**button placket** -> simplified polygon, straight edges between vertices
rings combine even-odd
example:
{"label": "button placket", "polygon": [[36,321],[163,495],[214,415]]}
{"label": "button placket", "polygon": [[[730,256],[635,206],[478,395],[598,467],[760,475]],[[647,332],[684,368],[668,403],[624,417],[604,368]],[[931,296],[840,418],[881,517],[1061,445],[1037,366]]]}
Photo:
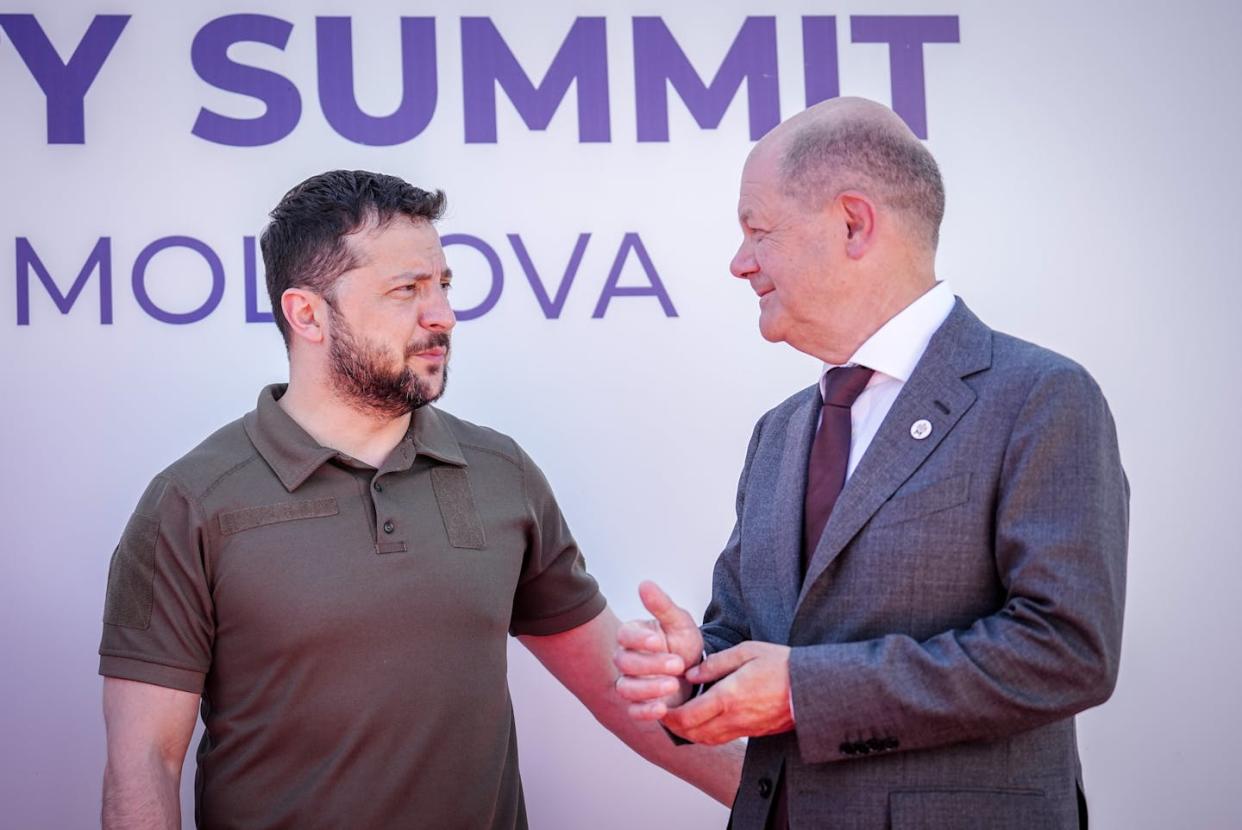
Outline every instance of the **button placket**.
{"label": "button placket", "polygon": [[387,493],[387,488],[380,478],[383,472],[377,472],[372,479],[369,493],[373,509],[373,515],[376,523],[375,528],[376,552],[382,554],[406,551],[405,541],[398,539],[394,539],[398,526],[394,503]]}

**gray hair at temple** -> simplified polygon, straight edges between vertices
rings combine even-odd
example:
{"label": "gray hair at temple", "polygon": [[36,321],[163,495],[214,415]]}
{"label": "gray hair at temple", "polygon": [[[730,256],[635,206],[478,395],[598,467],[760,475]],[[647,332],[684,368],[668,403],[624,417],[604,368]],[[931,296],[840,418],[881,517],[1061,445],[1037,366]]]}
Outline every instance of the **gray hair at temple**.
{"label": "gray hair at temple", "polygon": [[931,154],[912,133],[903,134],[882,121],[815,119],[804,125],[799,125],[787,140],[780,166],[783,187],[786,192],[810,206],[818,207],[844,191],[856,190],[870,196],[880,204],[905,215],[912,230],[921,233],[932,251],[937,247],[945,206],[944,187],[938,166]]}

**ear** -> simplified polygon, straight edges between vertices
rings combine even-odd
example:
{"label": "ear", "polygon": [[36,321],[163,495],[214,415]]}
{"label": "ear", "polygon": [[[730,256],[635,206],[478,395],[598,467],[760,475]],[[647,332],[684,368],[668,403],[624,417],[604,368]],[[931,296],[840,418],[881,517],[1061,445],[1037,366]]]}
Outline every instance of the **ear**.
{"label": "ear", "polygon": [[846,254],[853,259],[859,259],[867,253],[874,242],[876,227],[876,213],[874,205],[868,197],[856,191],[846,191],[839,195],[837,201],[846,225]]}
{"label": "ear", "polygon": [[324,339],[326,312],[326,303],[317,293],[301,288],[289,288],[284,291],[281,297],[281,310],[287,322],[291,338],[299,338],[312,343],[321,343]]}

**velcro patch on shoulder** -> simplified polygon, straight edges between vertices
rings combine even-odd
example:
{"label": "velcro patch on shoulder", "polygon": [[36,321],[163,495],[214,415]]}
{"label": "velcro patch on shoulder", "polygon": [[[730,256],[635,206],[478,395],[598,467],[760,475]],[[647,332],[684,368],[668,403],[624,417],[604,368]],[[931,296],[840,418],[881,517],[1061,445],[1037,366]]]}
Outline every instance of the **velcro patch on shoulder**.
{"label": "velcro patch on shoulder", "polygon": [[167,488],[167,480],[157,477],[149,484],[125,527],[121,539],[112,556],[109,568],[103,620],[107,624],[140,629],[149,627],[152,610],[156,547],[159,527],[158,512],[159,504]]}
{"label": "velcro patch on shoulder", "polygon": [[484,549],[486,542],[483,526],[477,512],[466,470],[458,467],[442,466],[431,469],[431,479],[437,502],[450,543],[453,547],[471,549]]}
{"label": "velcro patch on shoulder", "polygon": [[339,510],[337,501],[334,497],[314,500],[287,502],[226,512],[219,515],[218,520],[220,531],[223,535],[229,535],[257,527],[276,523],[337,515]]}
{"label": "velcro patch on shoulder", "polygon": [[152,614],[155,553],[159,522],[155,519],[135,513],[130,519],[110,562],[104,613],[104,623],[131,628],[147,629]]}

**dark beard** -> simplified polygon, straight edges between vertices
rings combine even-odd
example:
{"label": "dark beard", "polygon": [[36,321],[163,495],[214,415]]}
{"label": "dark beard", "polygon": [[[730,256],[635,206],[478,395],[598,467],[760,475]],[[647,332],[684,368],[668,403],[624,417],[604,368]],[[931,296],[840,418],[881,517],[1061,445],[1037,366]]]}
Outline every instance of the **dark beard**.
{"label": "dark beard", "polygon": [[[392,418],[400,417],[432,402],[442,396],[447,385],[448,353],[443,364],[440,388],[434,392],[430,383],[419,376],[406,364],[397,372],[388,367],[388,355],[372,344],[355,336],[342,315],[330,312],[332,336],[329,352],[332,385],[353,407],[368,414]],[[424,350],[437,347],[450,348],[450,338],[447,332],[439,332],[407,347],[403,356],[403,361]]]}

